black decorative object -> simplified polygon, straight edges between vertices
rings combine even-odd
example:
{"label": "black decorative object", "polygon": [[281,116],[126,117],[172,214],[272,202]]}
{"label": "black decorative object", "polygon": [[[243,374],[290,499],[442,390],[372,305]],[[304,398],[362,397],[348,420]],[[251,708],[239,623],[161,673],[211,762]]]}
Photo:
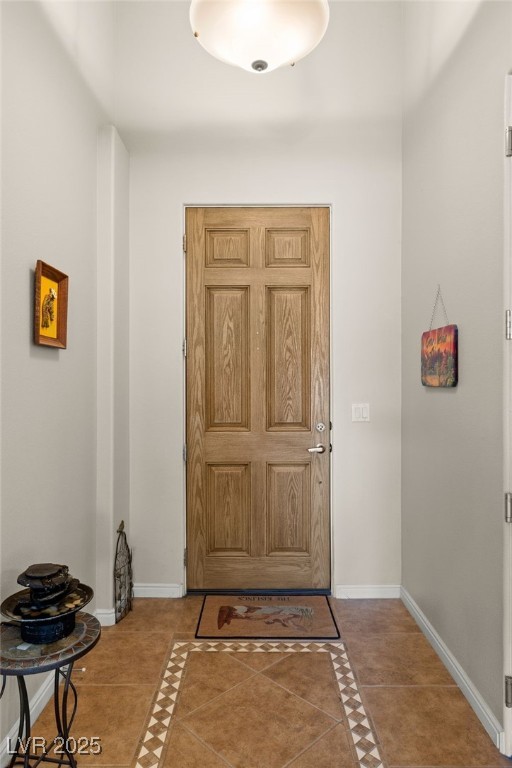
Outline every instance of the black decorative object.
{"label": "black decorative object", "polygon": [[58,565],[50,563],[43,563],[29,566],[23,573],[19,575],[17,582],[21,585],[29,588],[34,602],[40,603],[52,600],[56,597],[67,592],[71,579],[68,567],[64,565]]}
{"label": "black decorative object", "polygon": [[75,626],[75,615],[93,598],[93,590],[72,577],[67,566],[50,563],[42,563],[29,566],[17,579],[18,583],[28,588],[12,595],[4,600],[0,608],[1,613],[19,625],[22,639],[29,643],[38,644],[52,643],[72,633]]}
{"label": "black decorative object", "polygon": [[120,525],[117,531],[118,535],[115,557],[114,568],[114,583],[115,617],[116,623],[120,621],[132,608],[133,588],[132,561],[132,554],[127,542],[127,538],[124,529],[124,521],[121,521]]}

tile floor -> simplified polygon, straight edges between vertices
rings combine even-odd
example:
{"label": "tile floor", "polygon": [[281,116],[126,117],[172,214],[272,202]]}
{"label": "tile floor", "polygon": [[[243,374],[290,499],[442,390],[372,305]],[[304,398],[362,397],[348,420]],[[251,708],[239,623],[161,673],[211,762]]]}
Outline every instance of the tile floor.
{"label": "tile floor", "polygon": [[[343,636],[338,644],[276,644],[201,642],[193,638],[203,597],[190,596],[180,600],[135,599],[134,610],[117,625],[103,629],[99,644],[76,665],[73,676],[78,692],[78,710],[71,734],[77,738],[99,737],[102,749],[99,755],[86,754],[78,757],[79,767],[162,768],[302,768],[457,767],[510,766],[511,762],[499,754],[450,676],[399,600],[331,600]],[[53,738],[53,710],[49,704],[31,730],[34,735]]]}

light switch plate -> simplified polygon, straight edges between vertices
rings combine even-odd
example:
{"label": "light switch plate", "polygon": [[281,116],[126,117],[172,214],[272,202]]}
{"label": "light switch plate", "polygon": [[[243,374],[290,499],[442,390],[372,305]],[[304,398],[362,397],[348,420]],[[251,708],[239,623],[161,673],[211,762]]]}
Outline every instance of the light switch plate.
{"label": "light switch plate", "polygon": [[369,403],[352,403],[352,422],[370,422],[370,408]]}

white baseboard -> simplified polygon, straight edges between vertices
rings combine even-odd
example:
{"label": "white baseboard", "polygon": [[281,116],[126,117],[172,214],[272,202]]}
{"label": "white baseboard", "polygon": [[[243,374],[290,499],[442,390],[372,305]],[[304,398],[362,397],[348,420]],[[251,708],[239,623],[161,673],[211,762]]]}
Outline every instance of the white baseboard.
{"label": "white baseboard", "polygon": [[[133,594],[134,597],[154,598],[180,598],[184,596],[184,589],[182,584],[162,584],[158,583],[152,584],[146,584],[140,583],[134,585]],[[95,609],[94,614],[102,626],[112,626],[116,624],[115,608],[107,609]]]}
{"label": "white baseboard", "polygon": [[183,584],[177,584],[145,583],[134,584],[134,597],[157,598],[179,598],[183,597],[185,593]]}
{"label": "white baseboard", "polygon": [[405,605],[420,627],[423,633],[451,674],[478,718],[498,749],[502,749],[503,739],[503,728],[485,701],[464,670],[406,589],[401,587],[401,597]]}
{"label": "white baseboard", "polygon": [[101,626],[113,626],[116,622],[115,609],[96,609],[94,612],[95,617],[97,618]]}
{"label": "white baseboard", "polygon": [[[50,672],[46,677],[38,689],[30,700],[30,714],[31,722],[34,723],[41,713],[46,705],[51,699],[53,694],[54,680],[54,673]],[[9,764],[12,756],[9,752],[9,748],[15,749],[18,733],[18,725],[19,721],[16,721],[10,730],[0,748],[0,765],[3,767]],[[16,687],[16,698],[18,698],[18,692]],[[43,735],[37,733],[34,735]]]}
{"label": "white baseboard", "polygon": [[341,599],[370,599],[375,598],[379,599],[400,598],[400,585],[335,585],[334,597]]}

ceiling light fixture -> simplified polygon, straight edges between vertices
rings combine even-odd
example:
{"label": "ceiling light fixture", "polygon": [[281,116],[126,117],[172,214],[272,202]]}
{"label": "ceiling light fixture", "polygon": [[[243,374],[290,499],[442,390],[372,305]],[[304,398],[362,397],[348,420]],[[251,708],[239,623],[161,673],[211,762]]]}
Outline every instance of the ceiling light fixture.
{"label": "ceiling light fixture", "polygon": [[194,35],[202,46],[213,56],[227,63],[238,66],[250,72],[269,72],[279,67],[297,62],[312,51],[322,39],[327,28],[329,17],[329,8],[327,0],[192,0],[190,8],[190,21]]}

